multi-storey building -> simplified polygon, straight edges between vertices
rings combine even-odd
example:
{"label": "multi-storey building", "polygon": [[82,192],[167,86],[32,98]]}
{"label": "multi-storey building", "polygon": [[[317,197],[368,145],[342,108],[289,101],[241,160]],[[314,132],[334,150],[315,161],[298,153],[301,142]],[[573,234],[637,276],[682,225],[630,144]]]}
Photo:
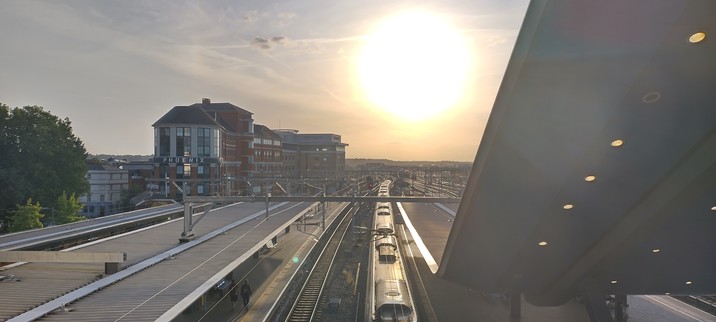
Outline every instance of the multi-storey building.
{"label": "multi-storey building", "polygon": [[314,180],[342,180],[345,175],[345,148],[349,144],[341,142],[341,136],[336,134],[299,134],[297,130],[289,129],[273,130],[282,137],[283,143],[283,170],[287,176],[295,178]]}
{"label": "multi-storey building", "polygon": [[161,190],[169,197],[178,197],[176,184],[188,195],[236,195],[248,193],[246,181],[253,175],[253,133],[254,127],[252,113],[230,103],[213,103],[205,97],[202,102],[188,106],[176,106],[154,123],[154,179],[149,181],[155,181]]}
{"label": "multi-storey building", "polygon": [[253,142],[254,158],[254,169],[253,180],[255,184],[251,187],[254,194],[267,192],[272,183],[283,177],[282,168],[282,146],[281,137],[269,128],[263,125],[254,124],[254,138]]}
{"label": "multi-storey building", "polygon": [[88,170],[87,177],[90,187],[90,193],[79,197],[79,202],[83,204],[82,215],[89,217],[103,216],[121,212],[121,199],[122,191],[128,189],[129,181],[127,170],[120,169],[114,166],[92,163],[88,163]]}

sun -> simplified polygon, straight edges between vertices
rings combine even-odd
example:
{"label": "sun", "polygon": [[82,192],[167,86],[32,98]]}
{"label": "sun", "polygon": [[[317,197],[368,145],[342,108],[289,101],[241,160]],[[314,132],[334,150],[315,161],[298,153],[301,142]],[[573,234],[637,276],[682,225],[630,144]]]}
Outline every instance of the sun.
{"label": "sun", "polygon": [[435,14],[414,11],[400,14],[383,21],[369,37],[358,58],[357,65],[358,78],[365,96],[373,104],[406,120],[418,121],[427,119],[455,105],[462,95],[469,65],[468,49],[458,30]]}

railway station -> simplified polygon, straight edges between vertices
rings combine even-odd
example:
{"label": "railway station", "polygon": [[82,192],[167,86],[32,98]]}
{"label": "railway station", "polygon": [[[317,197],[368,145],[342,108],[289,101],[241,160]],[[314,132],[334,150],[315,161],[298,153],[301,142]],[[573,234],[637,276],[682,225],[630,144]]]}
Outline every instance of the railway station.
{"label": "railway station", "polygon": [[[531,2],[473,164],[464,181],[446,182],[432,171],[416,177],[403,176],[393,169],[362,173],[354,185],[332,191],[304,180],[297,194],[271,195],[271,188],[242,186],[260,194],[240,197],[233,186],[206,186],[215,196],[199,195],[199,187],[173,204],[0,236],[0,321],[478,321],[669,322],[716,321],[716,166],[716,66],[714,41],[716,4],[711,0],[606,2],[540,0]],[[165,164],[154,170],[175,172],[165,180],[165,194],[175,195],[188,187],[167,181],[178,178],[180,166]],[[207,171],[216,182],[228,170],[217,166]],[[567,29],[568,21],[581,21],[593,28]],[[193,108],[214,112],[209,101]],[[176,142],[177,136],[157,141]],[[247,285],[251,292],[238,292]]]}

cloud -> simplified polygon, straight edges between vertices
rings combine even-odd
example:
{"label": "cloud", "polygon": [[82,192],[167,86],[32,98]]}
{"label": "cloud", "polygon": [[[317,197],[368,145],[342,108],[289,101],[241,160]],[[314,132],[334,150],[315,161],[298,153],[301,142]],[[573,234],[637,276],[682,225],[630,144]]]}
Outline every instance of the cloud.
{"label": "cloud", "polygon": [[250,44],[254,47],[264,50],[269,50],[277,46],[287,46],[289,42],[289,38],[282,36],[274,36],[269,38],[257,37],[251,40]]}
{"label": "cloud", "polygon": [[283,45],[287,40],[287,38],[283,36],[275,36],[271,38],[271,41],[275,43]]}
{"label": "cloud", "polygon": [[271,49],[270,41],[264,38],[260,37],[256,37],[250,41],[251,45],[260,49],[267,50]]}

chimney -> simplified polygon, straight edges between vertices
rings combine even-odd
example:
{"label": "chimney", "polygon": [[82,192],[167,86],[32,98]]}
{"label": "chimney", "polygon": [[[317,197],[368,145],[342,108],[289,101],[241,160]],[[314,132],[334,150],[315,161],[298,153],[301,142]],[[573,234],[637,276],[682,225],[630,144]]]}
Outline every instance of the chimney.
{"label": "chimney", "polygon": [[208,98],[202,98],[202,103],[203,105],[207,105],[211,103],[210,99]]}

